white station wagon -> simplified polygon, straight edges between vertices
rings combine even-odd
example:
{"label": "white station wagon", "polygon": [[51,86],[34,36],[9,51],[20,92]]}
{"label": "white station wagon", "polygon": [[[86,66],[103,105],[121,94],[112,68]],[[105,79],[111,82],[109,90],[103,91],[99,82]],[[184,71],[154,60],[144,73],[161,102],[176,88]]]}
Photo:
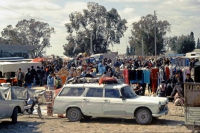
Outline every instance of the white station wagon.
{"label": "white station wagon", "polygon": [[167,107],[168,102],[167,98],[140,96],[136,95],[130,86],[126,84],[109,84],[105,85],[105,84],[100,85],[97,83],[83,83],[81,84],[68,84],[64,86],[58,95],[55,99],[54,104],[54,114],[65,114],[68,119],[73,122],[81,120],[82,118],[89,119],[92,117],[120,118],[135,118],[138,124],[150,124],[154,117],[159,117],[168,113],[168,105]]}

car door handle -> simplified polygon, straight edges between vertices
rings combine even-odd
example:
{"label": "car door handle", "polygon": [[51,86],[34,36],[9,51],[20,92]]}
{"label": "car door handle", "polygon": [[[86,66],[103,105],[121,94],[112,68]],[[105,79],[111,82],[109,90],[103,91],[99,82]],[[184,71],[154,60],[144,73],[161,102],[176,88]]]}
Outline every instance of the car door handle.
{"label": "car door handle", "polygon": [[107,102],[111,102],[109,100],[106,99],[103,101]]}
{"label": "car door handle", "polygon": [[89,100],[85,98],[82,100],[87,101]]}

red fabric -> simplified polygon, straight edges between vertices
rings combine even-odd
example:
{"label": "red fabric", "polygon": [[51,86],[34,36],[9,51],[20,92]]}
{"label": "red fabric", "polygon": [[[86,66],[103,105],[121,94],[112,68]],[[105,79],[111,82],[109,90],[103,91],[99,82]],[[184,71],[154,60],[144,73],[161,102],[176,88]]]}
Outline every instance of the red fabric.
{"label": "red fabric", "polygon": [[166,67],[166,75],[167,81],[170,77],[170,72],[169,67]]}
{"label": "red fabric", "polygon": [[151,71],[151,82],[152,92],[155,93],[156,93],[157,88],[158,76],[159,69],[157,68],[153,68]]}
{"label": "red fabric", "polygon": [[101,79],[100,77],[99,84],[101,84],[105,81],[116,81],[114,78],[110,77],[102,77]]}
{"label": "red fabric", "polygon": [[129,69],[125,68],[122,73],[123,73],[124,81],[125,84],[129,84],[129,75],[128,70]]}
{"label": "red fabric", "polygon": [[31,61],[33,62],[41,62],[45,60],[45,58],[36,58]]}

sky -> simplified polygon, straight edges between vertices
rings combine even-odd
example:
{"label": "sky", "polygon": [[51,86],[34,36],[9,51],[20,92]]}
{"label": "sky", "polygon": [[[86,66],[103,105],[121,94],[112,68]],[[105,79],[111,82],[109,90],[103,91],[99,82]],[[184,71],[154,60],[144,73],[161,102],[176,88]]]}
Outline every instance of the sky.
{"label": "sky", "polygon": [[117,51],[121,54],[126,53],[126,47],[128,39],[131,35],[131,24],[140,20],[141,17],[150,14],[154,14],[155,10],[159,21],[160,20],[167,20],[171,25],[171,32],[166,34],[169,36],[173,36],[188,35],[192,30],[194,33],[195,39],[200,38],[200,0],[0,0],[0,32],[8,25],[12,25],[14,27],[18,21],[25,19],[29,20],[32,18],[36,20],[48,23],[50,26],[55,28],[55,32],[56,33],[52,34],[50,44],[51,42],[52,47],[46,49],[46,54],[48,55],[53,54],[57,55],[62,56],[64,51],[62,46],[67,43],[66,39],[67,33],[64,24],[69,23],[69,14],[73,12],[78,11],[82,12],[83,9],[87,9],[87,2],[95,2],[99,4],[104,6],[108,11],[113,8],[116,8],[122,19],[126,19],[128,28],[121,40],[120,44],[117,44],[110,50]]}

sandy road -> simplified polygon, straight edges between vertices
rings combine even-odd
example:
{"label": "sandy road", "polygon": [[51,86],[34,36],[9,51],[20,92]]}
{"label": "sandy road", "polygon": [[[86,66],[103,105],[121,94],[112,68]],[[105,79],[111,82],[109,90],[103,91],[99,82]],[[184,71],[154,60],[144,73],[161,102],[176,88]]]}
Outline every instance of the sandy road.
{"label": "sandy road", "polygon": [[152,124],[148,125],[138,125],[134,119],[128,119],[124,120],[120,119],[100,118],[93,118],[90,120],[84,120],[84,119],[79,122],[69,122],[66,118],[50,117],[44,116],[44,119],[42,120],[36,115],[31,115],[31,117],[27,116],[19,116],[19,122],[16,124],[11,124],[10,120],[8,119],[3,120],[0,124],[0,133],[65,133],[77,133],[75,132],[84,133],[116,133],[123,132],[127,133],[138,132],[144,132],[148,133],[155,132],[179,132],[183,133],[184,132],[189,133],[192,131],[187,129],[184,125],[184,119],[183,115],[181,118],[181,112],[182,112],[181,108],[177,108],[176,116],[175,113],[176,107],[171,103],[169,103],[170,112],[168,115],[161,117],[158,119],[153,121]]}

